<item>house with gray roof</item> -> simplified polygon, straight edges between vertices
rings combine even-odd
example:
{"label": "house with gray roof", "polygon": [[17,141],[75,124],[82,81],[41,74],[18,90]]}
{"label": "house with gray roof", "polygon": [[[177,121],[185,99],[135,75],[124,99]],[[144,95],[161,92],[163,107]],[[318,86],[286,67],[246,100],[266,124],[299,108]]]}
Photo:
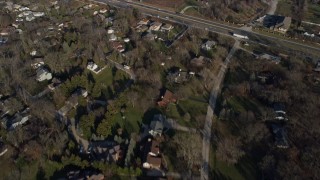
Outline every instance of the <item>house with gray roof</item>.
{"label": "house with gray roof", "polygon": [[150,124],[150,129],[149,133],[153,136],[155,137],[156,136],[161,136],[164,128],[164,122],[166,117],[165,116],[161,114],[156,114],[158,115],[154,115],[153,119]]}

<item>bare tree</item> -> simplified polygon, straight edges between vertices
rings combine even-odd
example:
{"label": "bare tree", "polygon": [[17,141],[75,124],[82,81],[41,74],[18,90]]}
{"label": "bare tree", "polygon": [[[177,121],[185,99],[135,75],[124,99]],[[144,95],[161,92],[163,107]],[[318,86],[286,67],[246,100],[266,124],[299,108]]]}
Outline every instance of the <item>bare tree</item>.
{"label": "bare tree", "polygon": [[240,140],[235,138],[225,138],[218,142],[217,155],[217,157],[221,160],[229,164],[236,164],[240,158],[244,156],[245,154],[245,153],[241,148],[242,145]]}
{"label": "bare tree", "polygon": [[199,165],[201,162],[201,147],[201,138],[199,134],[184,134],[178,133],[180,134],[175,135],[173,140],[177,145],[178,146],[177,151],[177,156],[185,160],[187,164],[189,169],[190,169],[195,165]]}

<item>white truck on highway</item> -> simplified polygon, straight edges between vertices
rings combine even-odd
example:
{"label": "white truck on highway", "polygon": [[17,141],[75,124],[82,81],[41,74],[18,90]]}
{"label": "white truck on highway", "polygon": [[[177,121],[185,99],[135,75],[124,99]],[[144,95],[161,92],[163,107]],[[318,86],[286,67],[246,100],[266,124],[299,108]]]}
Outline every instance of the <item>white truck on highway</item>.
{"label": "white truck on highway", "polygon": [[249,39],[248,36],[241,35],[236,33],[233,33],[233,36],[243,39]]}

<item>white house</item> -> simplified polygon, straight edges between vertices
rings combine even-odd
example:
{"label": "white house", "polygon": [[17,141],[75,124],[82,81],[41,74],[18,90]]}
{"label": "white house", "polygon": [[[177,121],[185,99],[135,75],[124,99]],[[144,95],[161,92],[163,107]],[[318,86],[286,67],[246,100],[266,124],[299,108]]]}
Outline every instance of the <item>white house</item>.
{"label": "white house", "polygon": [[44,62],[42,58],[36,58],[31,62],[31,66],[33,69],[37,69],[43,66],[44,64]]}
{"label": "white house", "polygon": [[91,61],[89,63],[88,61],[87,68],[87,69],[97,74],[101,71],[101,68],[98,67],[98,65]]}
{"label": "white house", "polygon": [[128,43],[129,41],[130,43],[130,39],[128,38],[124,38],[124,40],[123,38],[124,42]]}
{"label": "white house", "polygon": [[22,12],[23,16],[27,16],[33,14],[32,11],[26,11]]}
{"label": "white house", "polygon": [[165,31],[169,31],[173,29],[174,27],[170,24],[166,24],[162,26],[161,29],[161,30]]}
{"label": "white house", "polygon": [[141,25],[149,25],[150,24],[150,20],[147,19],[143,19],[141,20],[136,24]]}
{"label": "white house", "polygon": [[203,44],[201,46],[202,49],[207,50],[211,50],[212,48],[212,47],[216,46],[217,43],[215,41],[211,41],[209,40],[207,41]]}
{"label": "white house", "polygon": [[31,14],[26,16],[26,21],[30,21],[29,22],[34,20],[36,18],[32,15],[34,14]]}
{"label": "white house", "polygon": [[37,17],[41,17],[45,15],[45,13],[43,12],[33,12],[33,16]]}
{"label": "white house", "polygon": [[109,10],[105,9],[101,9],[100,11],[99,9],[99,13],[103,14],[107,12]]}
{"label": "white house", "polygon": [[52,75],[47,69],[43,68],[39,68],[37,71],[37,75],[36,80],[40,82],[44,81],[45,80],[50,80],[52,79]]}
{"label": "white house", "polygon": [[113,34],[111,34],[109,38],[109,41],[116,41],[117,39],[117,37]]}
{"label": "white house", "polygon": [[162,25],[163,24],[159,22],[155,22],[150,26],[149,30],[154,31],[159,31]]}
{"label": "white house", "polygon": [[107,34],[113,34],[115,32],[114,29],[110,28],[107,30]]}
{"label": "white house", "polygon": [[93,71],[98,68],[98,65],[93,62],[88,62],[87,69]]}

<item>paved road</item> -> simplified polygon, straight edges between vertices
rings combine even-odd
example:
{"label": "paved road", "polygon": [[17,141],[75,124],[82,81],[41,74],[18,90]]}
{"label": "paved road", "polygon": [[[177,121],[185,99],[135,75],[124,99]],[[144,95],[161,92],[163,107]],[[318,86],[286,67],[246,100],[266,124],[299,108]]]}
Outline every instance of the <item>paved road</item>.
{"label": "paved road", "polygon": [[224,62],[224,63],[220,70],[210,94],[209,104],[207,109],[207,113],[206,117],[205,122],[203,133],[202,155],[203,161],[201,172],[201,179],[204,180],[209,180],[209,160],[211,133],[212,122],[214,111],[216,104],[217,97],[220,91],[225,75],[227,68],[231,58],[238,48],[240,43],[238,42],[240,41],[236,41],[233,47],[230,51]]}

